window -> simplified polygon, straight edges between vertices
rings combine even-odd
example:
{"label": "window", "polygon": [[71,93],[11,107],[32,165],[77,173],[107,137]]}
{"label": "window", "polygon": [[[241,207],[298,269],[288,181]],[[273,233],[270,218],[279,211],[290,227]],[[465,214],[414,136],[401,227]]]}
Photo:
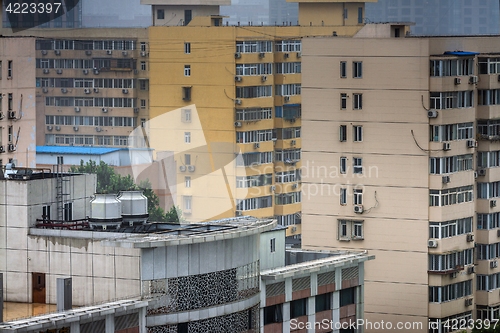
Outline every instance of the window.
{"label": "window", "polygon": [[146,52],[146,44],[145,42],[141,42],[140,44],[140,48],[142,52]]}
{"label": "window", "polygon": [[192,206],[192,197],[190,196],[183,196],[183,212],[187,213],[190,212],[191,212]]}
{"label": "window", "polygon": [[347,203],[347,189],[345,188],[340,188],[340,204],[342,205],[346,205]]}
{"label": "window", "polygon": [[259,209],[264,208],[272,207],[272,196],[263,196],[265,197],[260,197],[244,199],[237,199],[236,202],[236,209],[242,211]]}
{"label": "window", "polygon": [[354,189],[353,196],[353,201],[354,205],[362,205],[363,203],[363,196],[362,189]]}
{"label": "window", "polygon": [[64,221],[69,221],[73,220],[73,203],[65,203],[64,206],[63,211],[64,209]]}
{"label": "window", "polygon": [[272,253],[276,251],[276,238],[272,238],[270,241],[270,252]]}
{"label": "window", "polygon": [[275,304],[277,305],[268,306],[264,308],[264,325],[270,324],[273,323],[279,323],[283,322],[282,308],[282,304]]}
{"label": "window", "polygon": [[331,310],[332,308],[331,300],[332,296],[332,293],[327,293],[325,294],[316,295],[315,298],[315,311],[316,313],[324,311]]}
{"label": "window", "polygon": [[7,78],[9,79],[13,77],[13,61],[11,60],[8,61]]}
{"label": "window", "polygon": [[184,158],[185,165],[191,165],[191,156],[190,154],[186,154],[185,153]]}
{"label": "window", "polygon": [[359,142],[363,141],[363,127],[361,126],[355,126],[357,125],[353,126],[353,136],[354,142]]}
{"label": "window", "polygon": [[3,71],[2,62],[0,59],[0,79],[2,79],[2,73]]}
{"label": "window", "polygon": [[191,133],[189,132],[185,132],[184,135],[184,139],[185,143],[191,143]]}
{"label": "window", "polygon": [[339,139],[342,143],[343,142],[347,141],[347,126],[345,125],[340,125],[339,130]]}
{"label": "window", "polygon": [[[473,107],[474,103],[474,92],[471,90],[467,91],[445,92],[430,92],[430,109],[440,109],[463,108],[468,108]],[[480,90],[478,90],[479,106],[486,102],[488,97],[483,94]]]}
{"label": "window", "polygon": [[191,44],[189,42],[185,42],[184,45],[184,50],[185,54],[190,54],[191,52]]}
{"label": "window", "polygon": [[355,240],[361,240],[364,238],[363,229],[363,220],[345,220],[341,219],[343,220],[338,220],[338,240],[346,241]]}
{"label": "window", "polygon": [[190,76],[191,72],[191,70],[190,65],[185,65],[184,68],[184,76]]}
{"label": "window", "polygon": [[[441,222],[429,222],[429,238],[434,239],[448,238],[473,232],[472,223],[472,217],[468,217],[466,218],[452,220]],[[478,221],[478,229],[483,229],[481,224],[481,227]],[[478,220],[480,219],[479,216],[483,214],[478,214]]]}
{"label": "window", "polygon": [[440,272],[445,272],[453,271],[464,266],[468,265],[473,264],[473,253],[474,249],[467,249],[465,250],[452,252],[445,254],[429,254],[428,257],[429,271]]}
{"label": "window", "polygon": [[[237,41],[236,44],[236,52],[247,53],[255,53],[262,52],[264,53],[269,52],[273,52],[272,42],[270,41]],[[298,41],[299,43],[299,48],[300,46],[300,41]]]}
{"label": "window", "polygon": [[186,176],[185,179],[185,186],[186,188],[190,188],[191,186],[191,178],[190,176]]}
{"label": "window", "polygon": [[347,107],[347,99],[348,97],[346,93],[341,93],[341,103],[340,108],[342,109],[346,109]]}
{"label": "window", "polygon": [[141,61],[140,66],[140,67],[142,71],[146,71],[146,63],[145,61]]}
{"label": "window", "polygon": [[353,109],[358,110],[362,109],[362,94],[353,94]]}
{"label": "window", "polygon": [[12,111],[13,109],[13,95],[12,93],[8,93],[8,111]]}
{"label": "window", "polygon": [[251,121],[267,119],[272,119],[272,109],[270,108],[249,108],[247,109],[236,109],[236,120],[239,121]]}
{"label": "window", "polygon": [[307,303],[307,298],[304,298],[296,300],[290,302],[290,318],[295,318],[306,315]]}
{"label": "window", "polygon": [[341,174],[345,174],[347,170],[347,157],[340,157],[340,172]]}
{"label": "window", "polygon": [[362,62],[355,62],[357,61],[353,62],[353,78],[362,78]]}
{"label": "window", "polygon": [[184,10],[184,25],[188,25],[192,19],[192,10]]}
{"label": "window", "polygon": [[183,122],[190,123],[191,121],[191,109],[182,109],[181,121]]}
{"label": "window", "polygon": [[188,329],[189,328],[188,323],[181,323],[177,324],[177,333],[187,333],[189,332]]}
{"label": "window", "polygon": [[42,206],[42,218],[45,222],[45,220],[50,220],[51,218],[51,206],[46,205],[48,206]]}
{"label": "window", "polygon": [[342,289],[340,291],[340,307],[347,306],[345,305],[355,304],[355,295],[356,287],[350,287],[352,288]]}
{"label": "window", "polygon": [[140,123],[142,128],[146,127],[145,126],[146,120],[145,118],[141,118]]}
{"label": "window", "polygon": [[[439,190],[429,190],[430,200],[430,206],[445,206],[467,202],[471,202],[473,199],[473,185],[454,188]],[[478,195],[480,199],[483,195],[483,189],[480,185],[488,183],[478,183]],[[488,192],[485,193],[488,195]]]}
{"label": "window", "polygon": [[362,24],[363,22],[363,7],[358,7],[358,24]]}
{"label": "window", "polygon": [[344,10],[344,15],[343,13],[344,19],[346,19],[348,18],[348,10],[346,7]]}
{"label": "window", "polygon": [[353,158],[353,173],[356,174],[362,174],[363,172],[362,162],[362,158]]}
{"label": "window", "polygon": [[157,19],[161,20],[165,19],[165,13],[163,9],[158,9],[157,12]]}
{"label": "window", "polygon": [[347,62],[345,61],[341,61],[340,64],[340,77],[343,78],[347,78]]}
{"label": "window", "polygon": [[147,91],[148,89],[148,82],[149,84],[148,80],[139,80],[139,89],[143,91]]}
{"label": "window", "polygon": [[142,99],[140,100],[141,108],[145,109],[143,108],[146,108],[146,100],[145,99]]}
{"label": "window", "polygon": [[183,91],[182,90],[183,94],[183,100],[186,101],[190,101],[191,99],[191,87],[182,87]]}
{"label": "window", "polygon": [[13,143],[13,126],[11,125],[9,126],[8,127],[8,143]]}

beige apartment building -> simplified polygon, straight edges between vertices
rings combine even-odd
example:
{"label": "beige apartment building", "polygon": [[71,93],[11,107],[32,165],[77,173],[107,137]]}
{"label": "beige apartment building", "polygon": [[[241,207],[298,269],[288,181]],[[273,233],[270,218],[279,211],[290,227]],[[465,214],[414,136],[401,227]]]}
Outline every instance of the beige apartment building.
{"label": "beige apartment building", "polygon": [[[328,37],[303,39],[302,103],[303,159],[302,163],[303,199],[302,246],[308,249],[328,248],[366,250],[378,259],[367,264],[365,298],[366,319],[370,321],[401,322],[421,322],[423,326],[405,330],[419,332],[448,332],[447,320],[498,318],[500,306],[498,261],[500,241],[498,197],[500,180],[499,158],[500,88],[500,40],[496,37],[392,38],[355,38]],[[381,26],[361,31],[358,36],[383,35]]]}

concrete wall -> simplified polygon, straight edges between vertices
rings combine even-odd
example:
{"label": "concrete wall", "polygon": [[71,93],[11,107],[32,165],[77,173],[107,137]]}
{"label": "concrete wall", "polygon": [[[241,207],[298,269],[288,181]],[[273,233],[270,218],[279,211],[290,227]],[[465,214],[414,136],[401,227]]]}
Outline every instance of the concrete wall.
{"label": "concrete wall", "polygon": [[[260,269],[263,270],[271,269],[284,266],[285,264],[285,229],[279,230],[274,230],[260,234]],[[274,245],[275,243],[274,251],[271,250],[271,240],[274,239]]]}

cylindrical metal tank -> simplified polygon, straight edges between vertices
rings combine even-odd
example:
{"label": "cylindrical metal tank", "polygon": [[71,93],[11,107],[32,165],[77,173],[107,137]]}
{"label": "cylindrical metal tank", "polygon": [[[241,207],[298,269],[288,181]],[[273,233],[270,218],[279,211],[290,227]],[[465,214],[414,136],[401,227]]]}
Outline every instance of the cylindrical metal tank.
{"label": "cylindrical metal tank", "polygon": [[144,196],[143,191],[122,191],[118,196],[118,200],[120,200],[122,205],[122,215],[124,224],[130,225],[143,224],[147,222],[148,216],[148,199]]}
{"label": "cylindrical metal tank", "polygon": [[95,194],[94,198],[91,199],[90,204],[90,211],[89,224],[92,229],[118,229],[123,221],[122,214],[122,206],[121,202],[117,198],[115,194]]}

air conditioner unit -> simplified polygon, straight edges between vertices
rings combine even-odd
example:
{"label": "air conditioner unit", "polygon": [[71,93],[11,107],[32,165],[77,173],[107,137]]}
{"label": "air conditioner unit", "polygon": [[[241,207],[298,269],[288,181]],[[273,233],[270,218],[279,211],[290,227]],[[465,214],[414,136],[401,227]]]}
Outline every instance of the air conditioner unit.
{"label": "air conditioner unit", "polygon": [[270,191],[273,192],[276,190],[276,186],[272,185],[271,187],[270,185]]}
{"label": "air conditioner unit", "polygon": [[106,108],[102,108],[102,112],[105,113],[109,112],[108,111],[108,109]]}
{"label": "air conditioner unit", "polygon": [[297,227],[295,226],[294,225],[291,229],[291,232],[294,233],[297,231]]}
{"label": "air conditioner unit", "polygon": [[74,108],[75,112],[80,112],[80,107],[76,107]]}
{"label": "air conditioner unit", "polygon": [[498,229],[497,232],[497,237],[500,237],[500,229]]}
{"label": "air conditioner unit", "polygon": [[47,50],[41,50],[41,54],[43,55],[47,55],[48,51],[47,53]]}
{"label": "air conditioner unit", "polygon": [[475,273],[475,266],[471,266],[467,268],[467,274],[470,274],[468,275]]}
{"label": "air conditioner unit", "polygon": [[292,146],[296,145],[296,140],[291,140],[290,143]]}
{"label": "air conditioner unit", "polygon": [[477,172],[478,176],[485,176],[486,174],[486,169],[482,168],[478,168],[480,169],[477,169]]}
{"label": "air conditioner unit", "polygon": [[49,74],[50,72],[50,70],[48,69],[44,69],[43,72],[45,74]]}
{"label": "air conditioner unit", "polygon": [[62,74],[63,72],[63,70],[61,69],[57,69],[56,72],[58,74]]}
{"label": "air conditioner unit", "polygon": [[446,184],[450,182],[450,176],[443,176],[442,179],[442,183],[445,184]]}
{"label": "air conditioner unit", "polygon": [[53,126],[49,125],[48,127],[47,125],[47,130],[50,131],[54,130],[53,129]]}
{"label": "air conditioner unit", "polygon": [[102,128],[98,127],[95,128],[96,132],[101,132],[102,130]]}
{"label": "air conditioner unit", "polygon": [[478,77],[474,75],[472,76],[470,76],[469,79],[469,84],[477,84],[478,82]]}
{"label": "air conditioner unit", "polygon": [[3,112],[0,112],[0,120],[4,119],[4,117],[5,117]]}
{"label": "air conditioner unit", "polygon": [[194,172],[195,170],[195,166],[193,165],[189,165],[188,164],[187,169],[189,172]]}
{"label": "air conditioner unit", "polygon": [[48,88],[43,88],[42,91],[44,93],[48,93]]}
{"label": "air conditioner unit", "polygon": [[90,89],[84,89],[84,93],[86,94],[90,94],[91,93]]}
{"label": "air conditioner unit", "polygon": [[181,172],[185,172],[187,169],[185,165],[181,165],[179,168],[180,173]]}
{"label": "air conditioner unit", "polygon": [[296,54],[297,58],[301,58],[302,57],[302,53],[301,52],[297,52]]}
{"label": "air conditioner unit", "polygon": [[292,189],[296,189],[298,186],[298,184],[296,183],[292,185]]}
{"label": "air conditioner unit", "polygon": [[8,119],[16,119],[16,112],[14,111],[8,111]]}
{"label": "air conditioner unit", "polygon": [[89,72],[88,69],[84,69],[83,72],[84,75],[88,75]]}
{"label": "air conditioner unit", "polygon": [[139,113],[140,109],[139,111],[139,108],[134,108],[134,113]]}
{"label": "air conditioner unit", "polygon": [[99,70],[98,69],[94,69],[94,73],[95,75],[99,75]]}
{"label": "air conditioner unit", "polygon": [[242,103],[241,99],[235,99],[234,101],[236,105],[241,105]]}
{"label": "air conditioner unit", "polygon": [[123,51],[122,54],[124,56],[128,56],[128,52],[127,51]]}
{"label": "air conditioner unit", "polygon": [[358,214],[362,214],[364,210],[363,207],[363,205],[354,205],[354,213]]}
{"label": "air conditioner unit", "polygon": [[122,93],[124,94],[128,94],[129,92],[129,90],[127,89],[122,89]]}
{"label": "air conditioner unit", "polygon": [[289,53],[284,53],[283,57],[286,59],[289,58]]}
{"label": "air conditioner unit", "polygon": [[467,298],[469,299],[465,299],[465,306],[468,307],[473,305],[473,298]]}
{"label": "air conditioner unit", "polygon": [[90,50],[86,50],[85,53],[87,56],[91,56],[92,55],[92,51]]}
{"label": "air conditioner unit", "polygon": [[235,82],[241,82],[242,80],[241,76],[235,76]]}
{"label": "air conditioner unit", "polygon": [[290,100],[290,96],[284,96],[284,102],[289,102]]}
{"label": "air conditioner unit", "polygon": [[254,147],[253,145],[254,149],[256,149],[260,148],[260,143],[256,142],[258,143],[254,143]]}
{"label": "air conditioner unit", "polygon": [[467,234],[466,238],[467,242],[473,242],[474,240],[474,234]]}
{"label": "air conditioner unit", "polygon": [[493,260],[491,261],[490,262],[490,268],[497,268],[498,266],[498,262],[497,260]]}
{"label": "air conditioner unit", "polygon": [[461,84],[461,79],[462,78],[456,77],[454,80],[455,85],[457,85]]}
{"label": "air conditioner unit", "polygon": [[428,240],[428,247],[431,248],[437,248],[438,246],[438,241],[436,240],[431,239],[433,240]]}
{"label": "air conditioner unit", "polygon": [[112,50],[108,50],[106,51],[107,55],[112,55],[113,51],[112,53]]}
{"label": "air conditioner unit", "polygon": [[267,76],[265,75],[264,75],[261,77],[261,81],[264,82],[268,81],[267,80]]}
{"label": "air conditioner unit", "polygon": [[261,59],[265,57],[265,53],[264,52],[260,52],[259,54],[259,58],[261,58]]}
{"label": "air conditioner unit", "polygon": [[449,277],[452,279],[457,277],[457,272],[454,272],[450,273]]}
{"label": "air conditioner unit", "polygon": [[477,147],[477,143],[476,140],[467,140],[467,147],[470,148],[475,148]]}
{"label": "air conditioner unit", "polygon": [[61,127],[59,126],[55,126],[55,130],[58,131],[62,130],[61,129]]}
{"label": "air conditioner unit", "polygon": [[0,153],[4,153],[5,151],[5,150],[4,146],[0,146]]}
{"label": "air conditioner unit", "polygon": [[14,145],[15,144],[8,144],[8,151],[10,152],[14,152],[16,149]]}
{"label": "air conditioner unit", "polygon": [[134,69],[134,74],[137,74],[135,75],[139,74],[139,70],[138,69]]}
{"label": "air conditioner unit", "polygon": [[436,118],[438,115],[438,111],[436,110],[429,110],[428,113],[428,118]]}
{"label": "air conditioner unit", "polygon": [[235,127],[242,127],[242,122],[238,121],[237,120],[234,124]]}
{"label": "air conditioner unit", "polygon": [[56,53],[54,54],[58,56],[61,55],[61,52],[62,51],[58,50],[53,51]]}
{"label": "air conditioner unit", "polygon": [[241,58],[241,53],[240,52],[236,52],[235,54],[235,58],[237,59]]}
{"label": "air conditioner unit", "polygon": [[94,93],[99,93],[99,88],[95,88],[93,89]]}
{"label": "air conditioner unit", "polygon": [[490,203],[490,207],[492,208],[496,207],[497,203],[496,200],[491,200]]}
{"label": "air conditioner unit", "polygon": [[79,130],[79,127],[78,126],[74,126],[73,129],[75,132]]}
{"label": "air conditioner unit", "polygon": [[235,211],[235,216],[242,216],[242,211],[238,210]]}
{"label": "air conditioner unit", "polygon": [[451,143],[446,142],[444,143],[443,144],[443,150],[445,151],[449,151],[451,149],[450,144]]}
{"label": "air conditioner unit", "polygon": [[144,51],[141,52],[141,57],[146,57],[147,53]]}
{"label": "air conditioner unit", "polygon": [[67,93],[69,91],[65,88],[61,88],[61,92],[63,93]]}

